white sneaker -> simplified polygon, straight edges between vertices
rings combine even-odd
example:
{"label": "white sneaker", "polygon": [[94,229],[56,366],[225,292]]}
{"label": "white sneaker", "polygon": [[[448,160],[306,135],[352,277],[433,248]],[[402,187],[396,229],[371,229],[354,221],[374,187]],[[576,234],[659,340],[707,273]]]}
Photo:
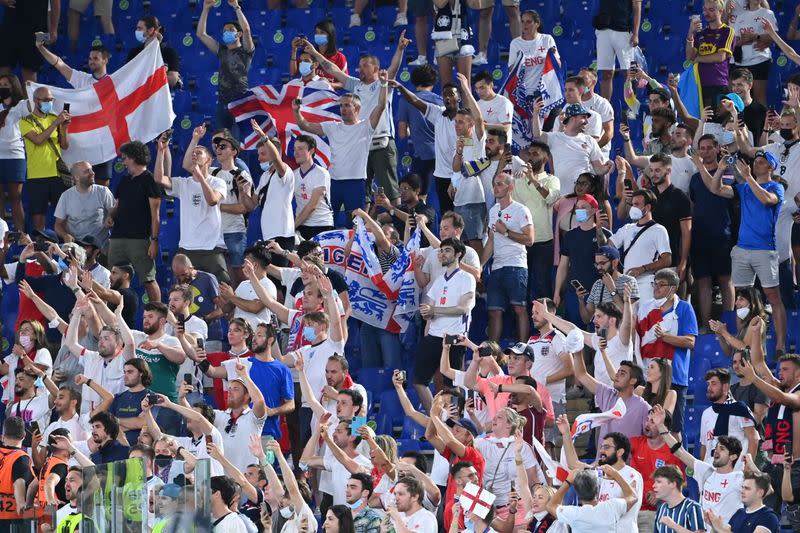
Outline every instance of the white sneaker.
{"label": "white sneaker", "polygon": [[407,14],[405,13],[400,13],[400,11],[397,15],[393,25],[395,27],[408,25],[408,21]]}
{"label": "white sneaker", "polygon": [[361,16],[355,13],[354,13],[352,14],[351,14],[349,27],[351,28],[362,25]]}
{"label": "white sneaker", "polygon": [[472,64],[476,66],[484,65],[488,64],[488,61],[486,55],[482,52],[480,52],[474,56],[473,55],[473,59]]}
{"label": "white sneaker", "polygon": [[420,55],[413,61],[409,62],[409,66],[422,66],[427,64],[428,63],[427,59],[425,55]]}

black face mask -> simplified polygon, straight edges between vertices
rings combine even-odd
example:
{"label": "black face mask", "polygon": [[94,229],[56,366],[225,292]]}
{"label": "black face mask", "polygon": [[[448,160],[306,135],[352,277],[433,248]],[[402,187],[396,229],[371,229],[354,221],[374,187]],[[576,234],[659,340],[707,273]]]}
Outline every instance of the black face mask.
{"label": "black face mask", "polygon": [[11,97],[12,93],[10,88],[4,87],[0,87],[0,100],[4,100],[10,97]]}
{"label": "black face mask", "polygon": [[787,128],[781,128],[779,131],[780,136],[785,140],[789,141],[794,139],[795,138],[794,131],[793,129]]}

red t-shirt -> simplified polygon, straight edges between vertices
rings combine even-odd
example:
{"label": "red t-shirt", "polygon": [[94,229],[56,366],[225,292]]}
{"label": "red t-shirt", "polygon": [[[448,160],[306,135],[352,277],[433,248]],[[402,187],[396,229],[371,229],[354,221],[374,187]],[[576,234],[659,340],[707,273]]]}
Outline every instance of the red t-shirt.
{"label": "red t-shirt", "polygon": [[[31,299],[20,291],[19,300],[19,306],[17,319],[15,325],[15,330],[18,330],[21,322],[25,320],[30,320],[39,321],[46,330],[48,322],[35,305]],[[40,277],[45,273],[44,267],[34,260],[29,260],[24,264],[25,272],[25,276],[29,278]],[[42,297],[42,293],[35,293],[39,296]]]}
{"label": "red t-shirt", "polygon": [[651,477],[652,473],[659,467],[671,464],[677,466],[683,473],[684,469],[684,464],[670,452],[669,448],[665,443],[661,448],[654,450],[647,444],[647,437],[642,435],[630,438],[631,448],[630,467],[636,470],[642,475],[644,483],[643,492],[643,498],[641,510],[656,511],[655,507],[649,504],[646,497],[648,492],[652,492],[654,481]]}
{"label": "red t-shirt", "polygon": [[[219,410],[227,410],[227,388],[223,379],[213,378],[213,396]],[[207,359],[212,366],[219,367],[223,364],[221,363],[237,356],[229,352],[213,352],[207,354]],[[239,355],[240,358],[248,358],[255,355],[250,349],[244,353]]]}
{"label": "red t-shirt", "polygon": [[[347,58],[342,52],[337,50],[335,54],[329,56],[325,56],[327,60],[328,60],[335,64],[344,74],[348,74],[348,69]],[[318,67],[316,74],[332,83],[337,82],[335,78],[321,67]]]}
{"label": "red t-shirt", "polygon": [[[478,484],[482,484],[485,465],[485,461],[483,457],[477,449],[471,446],[466,446],[464,457],[458,457],[447,447],[442,456],[452,465],[458,462],[465,461],[471,462],[476,469],[479,479]],[[444,515],[444,521],[445,531],[449,531],[452,520],[452,508],[454,504],[455,488],[455,483],[452,474],[449,474],[446,490],[446,495]],[[459,519],[459,523],[460,529],[464,529],[463,518],[463,514]]]}

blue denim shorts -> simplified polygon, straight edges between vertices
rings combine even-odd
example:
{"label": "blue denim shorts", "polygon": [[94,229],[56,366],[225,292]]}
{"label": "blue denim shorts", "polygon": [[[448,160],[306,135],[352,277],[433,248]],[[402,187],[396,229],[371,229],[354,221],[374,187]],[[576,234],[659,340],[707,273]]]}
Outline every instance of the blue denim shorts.
{"label": "blue denim shorts", "polygon": [[243,266],[244,258],[244,252],[247,244],[246,233],[224,233],[223,236],[231,267],[239,267]]}
{"label": "blue denim shorts", "polygon": [[526,303],[528,272],[526,268],[518,267],[504,267],[497,270],[493,270],[488,277],[486,288],[487,292],[487,309],[492,310],[507,310],[509,306],[524,306]]}
{"label": "blue denim shorts", "polygon": [[453,210],[464,218],[464,228],[461,238],[462,242],[466,243],[473,240],[483,240],[487,233],[487,220],[488,216],[485,202],[474,204],[468,204],[461,206],[455,206]]}
{"label": "blue denim shorts", "polygon": [[21,183],[25,182],[27,173],[26,160],[24,159],[0,159],[0,183]]}

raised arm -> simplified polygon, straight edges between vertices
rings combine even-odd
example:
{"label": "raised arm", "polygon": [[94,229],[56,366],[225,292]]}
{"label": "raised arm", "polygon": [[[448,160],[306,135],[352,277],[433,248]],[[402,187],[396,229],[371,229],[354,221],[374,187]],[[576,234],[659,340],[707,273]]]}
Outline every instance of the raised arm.
{"label": "raised arm", "polygon": [[302,114],[301,110],[302,101],[298,98],[292,101],[291,105],[298,127],[303,130],[321,137],[325,136],[325,132],[320,124],[306,121]]}
{"label": "raised arm", "polygon": [[[679,443],[664,424],[665,416],[665,412],[662,406],[658,405],[654,405],[652,411],[652,419],[658,430],[668,447],[672,447]],[[694,469],[696,459],[686,449],[681,446],[672,454],[677,458],[683,462],[689,468]]]}
{"label": "raised arm", "polygon": [[169,146],[168,141],[161,136],[157,142],[157,155],[154,165],[153,180],[167,190],[172,190],[172,181],[165,168],[164,161],[166,152],[169,150]]}
{"label": "raised arm", "polygon": [[556,426],[559,430],[562,436],[564,454],[567,461],[567,466],[571,469],[581,468],[582,464],[578,456],[573,442],[571,436],[570,424],[567,415],[559,415],[556,420]]}
{"label": "raised arm", "polygon": [[779,198],[775,193],[769,192],[760,185],[751,174],[749,165],[742,160],[737,160],[736,167],[742,177],[743,177],[753,193],[762,204],[766,206],[772,206],[778,204]]}
{"label": "raised arm", "polygon": [[364,467],[346,454],[335,442],[327,429],[327,424],[324,426],[325,430],[321,432],[322,438],[330,451],[338,462],[344,466],[347,471],[353,474],[365,471]]}
{"label": "raised arm", "polygon": [[273,298],[261,284],[254,272],[252,264],[246,258],[244,265],[243,270],[246,277],[250,280],[252,288],[258,297],[271,312],[274,313],[281,322],[285,323],[289,323],[289,309]]}
{"label": "raised arm", "polygon": [[55,68],[68,82],[72,79],[73,69],[68,65],[58,56],[54,54],[45,47],[45,42],[37,40],[35,44],[39,52],[44,57],[45,61]]}
{"label": "raised arm", "polygon": [[638,501],[638,497],[632,486],[626,481],[617,469],[610,465],[606,464],[601,466],[602,469],[605,476],[617,483],[622,491],[622,497],[625,501],[627,505],[627,509],[630,510]]}
{"label": "raised arm", "polygon": [[397,89],[408,102],[410,104],[420,112],[424,114],[426,113],[428,105],[403,85],[391,77],[388,82],[391,87]]}
{"label": "raised arm", "polygon": [[424,427],[428,425],[429,419],[425,414],[420,412],[415,409],[404,388],[404,383],[402,379],[400,379],[399,370],[395,370],[393,376],[393,384],[402,408],[406,416],[419,425]]}
{"label": "raised arm", "polygon": [[532,134],[534,138],[542,142],[547,142],[547,133],[544,133],[541,128],[541,122],[540,113],[543,108],[543,101],[541,98],[537,98],[533,104],[531,112],[532,113],[531,120]]}
{"label": "raised arm", "polygon": [[255,50],[255,44],[253,40],[251,29],[248,21],[242,10],[239,0],[228,0],[229,5],[233,8],[238,23],[242,29],[242,46],[244,50],[249,52]]}
{"label": "raised arm", "polygon": [[217,40],[207,34],[207,22],[209,11],[214,5],[215,0],[204,0],[203,6],[197,25],[196,34],[201,41],[210,51],[216,55],[219,51],[219,44]]}
{"label": "raised arm", "polygon": [[340,70],[338,66],[324,56],[311,44],[305,39],[301,39],[300,47],[304,47],[304,51],[313,57],[323,69],[332,76],[340,83],[344,85],[348,81],[349,76]]}
{"label": "raised arm", "polygon": [[460,72],[456,72],[457,79],[460,84],[462,97],[466,107],[470,110],[475,126],[475,130],[476,136],[480,139],[484,136],[485,130],[484,121],[479,107],[472,93],[469,80]]}
{"label": "raised arm", "polygon": [[371,127],[376,130],[386,107],[388,91],[388,74],[386,70],[381,70],[379,73],[380,86],[379,93],[378,102],[371,112],[369,118]]}
{"label": "raised arm", "polygon": [[387,71],[388,75],[388,79],[395,79],[398,71],[402,63],[403,57],[406,49],[411,42],[412,41],[405,37],[406,30],[404,28],[398,38],[397,46]]}
{"label": "raised arm", "polygon": [[327,412],[318,399],[320,393],[312,390],[306,374],[304,370],[304,358],[300,352],[295,352],[293,356],[294,360],[294,367],[297,371],[302,395],[303,399],[308,402],[310,408],[315,416],[320,418]]}
{"label": "raised arm", "polygon": [[[762,28],[773,41],[790,60],[796,64],[800,64],[800,55],[787,43],[782,39],[770,21],[765,17],[761,17]],[[792,27],[794,30],[795,35],[797,31],[796,25],[797,26],[798,17],[796,13],[792,19],[791,25],[789,33],[792,39]]]}
{"label": "raised arm", "polygon": [[258,501],[258,489],[249,482],[241,471],[228,460],[217,445],[209,442],[206,446],[210,457],[221,464],[225,473],[236,483],[240,486],[243,494],[247,497],[249,501],[254,503]]}

